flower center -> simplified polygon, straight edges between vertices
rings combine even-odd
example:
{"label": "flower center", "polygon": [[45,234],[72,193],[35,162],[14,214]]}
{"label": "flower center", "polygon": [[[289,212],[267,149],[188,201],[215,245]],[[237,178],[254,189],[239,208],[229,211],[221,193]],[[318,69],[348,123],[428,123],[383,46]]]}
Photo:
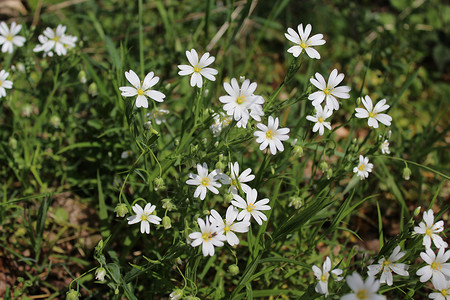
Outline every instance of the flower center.
{"label": "flower center", "polygon": [[9,35],[8,35],[6,39],[9,41],[12,41],[13,37],[11,34]]}
{"label": "flower center", "polygon": [[318,120],[319,123],[323,123],[323,121],[324,121],[322,117],[319,117]]}
{"label": "flower center", "polygon": [[206,177],[201,180],[201,185],[204,186],[208,186],[209,184],[209,179]]}
{"label": "flower center", "polygon": [[368,291],[364,289],[365,290],[358,290],[358,292],[356,294],[357,299],[368,299]]}
{"label": "flower center", "polygon": [[306,43],[302,41],[300,44],[300,47],[304,49],[308,47]]}
{"label": "flower center", "polygon": [[235,188],[239,188],[238,184],[236,179],[231,179],[231,185],[237,187]]}
{"label": "flower center", "polygon": [[327,278],[325,274],[324,274],[320,277],[320,281],[325,282],[327,281]]}
{"label": "flower center", "polygon": [[55,36],[54,39],[55,42],[58,42],[59,41],[59,37],[57,36]]}
{"label": "flower center", "polygon": [[146,221],[148,217],[148,214],[142,214],[141,217],[141,221]]}
{"label": "flower center", "polygon": [[434,262],[431,264],[431,268],[438,271],[441,270],[441,264],[437,262]]}
{"label": "flower center", "polygon": [[199,73],[201,71],[201,67],[199,65],[195,65],[197,66],[194,66],[194,72]]}
{"label": "flower center", "polygon": [[372,112],[369,112],[369,116],[370,118],[374,118],[375,116],[376,115]]}
{"label": "flower center", "polygon": [[327,96],[331,94],[331,93],[330,89],[326,88],[322,91],[327,95]]}
{"label": "flower center", "polygon": [[427,228],[425,234],[429,236],[431,236],[432,232],[430,228]]}
{"label": "flower center", "polygon": [[141,89],[137,89],[138,96],[139,95],[144,95],[144,91]]}
{"label": "flower center", "polygon": [[206,232],[202,234],[202,238],[204,241],[208,241],[211,240],[212,236],[212,233],[208,232]]}
{"label": "flower center", "polygon": [[365,165],[363,164],[361,164],[358,168],[359,171],[363,171],[365,169]]}
{"label": "flower center", "polygon": [[266,138],[272,140],[275,134],[273,130],[268,130],[266,133]]}
{"label": "flower center", "polygon": [[442,291],[441,289],[441,294],[445,297],[449,295],[450,295],[447,289],[443,289]]}
{"label": "flower center", "polygon": [[248,212],[252,212],[255,208],[256,207],[252,204],[249,204],[246,209]]}
{"label": "flower center", "polygon": [[245,100],[245,96],[240,95],[236,100],[236,101],[238,104],[242,104]]}
{"label": "flower center", "polygon": [[384,266],[382,267],[385,267],[391,264],[391,262],[387,260],[385,260],[382,265]]}
{"label": "flower center", "polygon": [[231,229],[232,228],[228,225],[225,225],[224,230],[225,233],[228,233]]}
{"label": "flower center", "polygon": [[3,83],[0,79],[0,87],[1,87]]}

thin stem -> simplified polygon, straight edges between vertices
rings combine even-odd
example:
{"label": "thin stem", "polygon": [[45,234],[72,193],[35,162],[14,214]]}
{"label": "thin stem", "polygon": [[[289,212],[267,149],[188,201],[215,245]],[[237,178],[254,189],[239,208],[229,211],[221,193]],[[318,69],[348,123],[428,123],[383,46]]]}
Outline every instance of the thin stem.
{"label": "thin stem", "polygon": [[144,77],[145,73],[144,66],[144,51],[143,32],[143,0],[139,0],[138,3],[138,8],[139,28],[139,49],[140,61],[141,77]]}

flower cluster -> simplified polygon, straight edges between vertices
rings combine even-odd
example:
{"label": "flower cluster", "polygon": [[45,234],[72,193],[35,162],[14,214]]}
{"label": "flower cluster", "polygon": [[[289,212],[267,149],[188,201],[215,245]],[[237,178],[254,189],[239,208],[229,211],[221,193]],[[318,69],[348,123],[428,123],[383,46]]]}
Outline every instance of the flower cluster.
{"label": "flower cluster", "polygon": [[77,40],[77,36],[65,35],[66,27],[60,24],[55,30],[48,27],[44,30],[43,34],[39,35],[38,38],[40,44],[36,46],[33,50],[35,52],[43,52],[43,57],[48,56],[52,57],[54,55],[53,50],[58,56],[62,56],[67,54],[67,50],[74,48]]}

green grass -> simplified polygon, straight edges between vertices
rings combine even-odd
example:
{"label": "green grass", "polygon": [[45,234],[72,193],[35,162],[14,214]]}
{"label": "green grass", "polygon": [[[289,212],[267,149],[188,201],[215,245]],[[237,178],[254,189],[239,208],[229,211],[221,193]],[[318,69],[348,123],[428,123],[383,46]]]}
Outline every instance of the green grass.
{"label": "green grass", "polygon": [[[31,13],[15,21],[25,26],[20,33],[28,42],[12,54],[0,53],[0,68],[9,71],[14,86],[0,102],[0,197],[0,273],[5,286],[3,299],[64,298],[71,288],[79,292],[82,298],[140,299],[167,298],[174,289],[183,289],[185,295],[208,299],[306,299],[325,298],[314,291],[316,283],[311,267],[321,265],[327,255],[346,277],[356,271],[366,278],[367,265],[389,255],[398,244],[407,253],[401,261],[411,265],[408,278],[395,275],[393,287],[382,284],[379,292],[391,299],[424,299],[433,289],[431,284],[421,283],[415,271],[424,265],[418,254],[424,251],[421,238],[411,234],[422,218],[422,211],[433,209],[436,218],[448,223],[448,192],[449,166],[447,109],[448,104],[449,40],[450,6],[437,1],[400,1],[349,3],[345,1],[223,1],[89,1],[78,2],[54,12],[52,3],[44,2],[36,29],[31,27],[37,1],[30,3]],[[200,249],[189,246],[187,236],[198,229],[197,218],[204,218],[212,208],[224,215],[230,201],[226,186],[215,196],[209,191],[204,201],[193,197],[195,188],[186,184],[189,173],[196,173],[195,163],[207,163],[210,171],[236,161],[242,169],[251,168],[256,178],[248,184],[258,190],[258,199],[269,198],[271,210],[265,212],[268,219],[261,227],[253,221],[249,233],[239,235],[240,245],[217,248],[213,257],[204,257]],[[290,139],[284,143],[285,151],[274,156],[260,151],[254,137],[257,121],[250,121],[246,129],[236,128],[234,121],[216,137],[211,134],[212,112],[222,111],[219,97],[226,94],[222,83],[243,76],[258,84],[255,94],[265,97],[263,124],[269,115],[280,118],[281,127],[288,127]],[[346,75],[343,84],[351,87],[351,99],[340,101],[341,109],[330,118],[334,128],[322,137],[312,131],[312,125],[305,116],[315,114],[307,96],[317,90],[308,80],[318,72],[326,78],[333,68]],[[123,73],[132,69],[142,78],[152,70],[161,80],[153,87],[167,96],[162,104],[149,99],[149,109],[135,108],[133,98],[122,97],[118,87],[129,85]],[[184,51],[194,48],[201,54],[208,51],[217,59],[211,66],[219,71],[215,82],[207,81],[201,89],[190,87],[188,77],[179,76],[177,65],[188,63]],[[67,25],[67,34],[78,36],[77,47],[63,57],[45,57],[33,51],[38,35],[47,27],[55,28],[59,24]],[[283,36],[289,26],[295,29],[299,23],[312,24],[312,34],[323,33],[327,44],[317,47],[322,59],[313,61],[303,53],[297,60],[286,51],[292,44]],[[113,211],[122,202],[131,213],[133,204],[156,204],[156,215],[171,218],[171,229],[151,224],[151,234],[141,234],[138,225],[130,225]],[[354,118],[355,107],[362,107],[358,97],[369,95],[374,102],[386,97],[393,120],[391,127],[369,128],[366,120]],[[368,156],[375,169],[363,182],[352,173],[360,155]],[[165,123],[148,126],[146,114],[156,108],[171,111]],[[351,291],[345,281],[329,281],[330,299],[338,299]],[[104,283],[95,280],[95,270],[102,265],[107,271]],[[380,145],[389,135],[391,155],[381,155]],[[302,207],[288,206],[294,196],[301,198]],[[410,181],[402,178],[405,166],[411,169]],[[232,264],[239,268],[238,275],[228,270]],[[163,209],[169,199],[176,209]],[[218,40],[214,38],[221,29],[226,29]],[[420,215],[413,211],[421,205]]]}

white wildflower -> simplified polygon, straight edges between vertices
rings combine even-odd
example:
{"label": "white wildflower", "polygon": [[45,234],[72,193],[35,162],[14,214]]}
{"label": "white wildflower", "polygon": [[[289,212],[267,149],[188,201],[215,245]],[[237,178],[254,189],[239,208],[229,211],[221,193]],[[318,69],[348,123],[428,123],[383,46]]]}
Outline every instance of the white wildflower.
{"label": "white wildflower", "polygon": [[215,69],[206,67],[214,62],[215,58],[207,52],[203,54],[200,61],[197,53],[195,49],[191,49],[190,51],[186,51],[186,55],[188,60],[191,65],[178,65],[179,70],[178,74],[182,76],[188,75],[192,74],[190,81],[190,84],[193,88],[195,85],[199,88],[201,88],[203,84],[202,76],[212,81],[216,81],[214,75],[218,75],[218,71]]}
{"label": "white wildflower", "polygon": [[323,39],[323,34],[316,34],[309,38],[312,28],[313,27],[309,24],[306,25],[305,30],[303,30],[303,25],[301,24],[297,26],[298,33],[291,28],[287,28],[287,33],[285,33],[285,37],[290,41],[297,45],[290,47],[287,51],[288,53],[292,53],[294,57],[298,57],[302,52],[304,50],[310,58],[320,59],[320,55],[318,51],[311,47],[322,45],[326,43]]}
{"label": "white wildflower", "polygon": [[312,100],[312,105],[315,107],[321,104],[325,98],[326,102],[326,105],[331,111],[339,109],[339,103],[336,98],[348,99],[350,96],[349,91],[350,93],[351,88],[347,86],[336,87],[341,83],[344,78],[344,73],[339,74],[336,68],[330,74],[327,83],[321,74],[317,73],[315,75],[316,78],[311,78],[310,81],[312,84],[320,90],[313,93],[308,96],[308,100]]}
{"label": "white wildflower", "polygon": [[257,128],[261,131],[255,131],[253,135],[257,137],[256,142],[261,144],[259,148],[261,151],[265,149],[269,146],[270,152],[274,155],[278,152],[276,151],[283,152],[284,150],[284,145],[281,143],[289,138],[288,134],[290,130],[289,128],[282,128],[278,129],[279,123],[279,119],[277,118],[274,119],[271,115],[269,117],[267,126],[261,123],[257,123]]}
{"label": "white wildflower", "polygon": [[154,90],[149,89],[159,82],[159,76],[154,76],[153,72],[148,73],[145,77],[143,83],[139,78],[133,70],[130,70],[124,74],[133,87],[126,86],[118,88],[122,91],[121,95],[125,97],[133,97],[137,95],[136,101],[135,103],[136,107],[141,107],[148,108],[148,104],[147,97],[148,97],[158,102],[163,102],[165,97],[164,93]]}
{"label": "white wildflower", "polygon": [[387,285],[392,286],[393,282],[393,272],[399,275],[404,276],[409,276],[407,270],[409,266],[403,263],[394,263],[401,259],[407,252],[400,252],[401,248],[398,246],[394,248],[392,253],[388,259],[382,258],[378,261],[378,264],[373,264],[368,267],[368,276],[374,276],[381,271],[382,273],[380,279],[380,283],[387,283]]}

